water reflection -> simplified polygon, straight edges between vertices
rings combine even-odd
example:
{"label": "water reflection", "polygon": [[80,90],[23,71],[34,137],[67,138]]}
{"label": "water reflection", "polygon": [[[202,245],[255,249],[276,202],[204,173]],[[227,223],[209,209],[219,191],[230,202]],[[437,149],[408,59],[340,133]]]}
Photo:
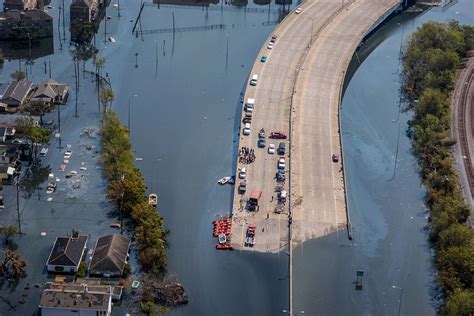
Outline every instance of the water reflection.
{"label": "water reflection", "polygon": [[31,40],[31,48],[28,41],[16,41],[12,42],[0,41],[0,56],[7,60],[30,59],[35,59],[43,57],[50,55],[54,53],[54,41],[53,37],[50,37],[41,39]]}

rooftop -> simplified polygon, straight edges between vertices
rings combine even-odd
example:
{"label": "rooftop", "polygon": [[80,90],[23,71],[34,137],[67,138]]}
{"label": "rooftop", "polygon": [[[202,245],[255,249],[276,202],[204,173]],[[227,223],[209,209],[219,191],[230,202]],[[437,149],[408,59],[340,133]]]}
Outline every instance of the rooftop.
{"label": "rooftop", "polygon": [[90,266],[90,270],[103,271],[122,271],[124,267],[128,254],[130,244],[130,240],[127,238],[118,234],[114,234],[105,236],[98,239],[93,255]]}
{"label": "rooftop", "polygon": [[85,246],[87,242],[88,238],[86,235],[80,235],[77,237],[57,237],[47,263],[49,265],[73,266],[77,266],[81,261]]}
{"label": "rooftop", "polygon": [[4,99],[11,98],[19,101],[23,101],[23,100],[30,90],[32,86],[31,82],[27,80],[21,80],[19,81],[11,81],[4,93],[2,99]]}
{"label": "rooftop", "polygon": [[56,288],[43,290],[40,301],[40,307],[55,308],[78,309],[87,309],[103,311],[108,311],[112,298],[112,293],[98,293],[89,291],[87,287],[82,287],[79,289],[71,289],[64,287],[66,288]]}

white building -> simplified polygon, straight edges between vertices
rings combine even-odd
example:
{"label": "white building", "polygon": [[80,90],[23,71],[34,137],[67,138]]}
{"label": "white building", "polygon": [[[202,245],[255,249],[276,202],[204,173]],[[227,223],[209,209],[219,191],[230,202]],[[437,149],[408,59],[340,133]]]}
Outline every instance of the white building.
{"label": "white building", "polygon": [[49,286],[48,284],[42,293],[39,307],[41,310],[41,316],[110,316],[112,309],[112,287],[98,287],[83,285],[59,285],[57,284]]}

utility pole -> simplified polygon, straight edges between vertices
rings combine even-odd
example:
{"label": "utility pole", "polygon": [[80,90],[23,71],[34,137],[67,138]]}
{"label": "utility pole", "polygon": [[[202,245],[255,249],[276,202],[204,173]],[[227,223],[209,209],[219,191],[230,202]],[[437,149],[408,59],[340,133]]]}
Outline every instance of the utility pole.
{"label": "utility pole", "polygon": [[22,232],[21,231],[21,222],[20,217],[19,200],[19,182],[18,184],[19,179],[17,177],[16,188],[16,207],[17,211],[18,227],[19,234],[21,237]]}
{"label": "utility pole", "polygon": [[62,149],[61,140],[61,129],[60,112],[60,104],[58,103],[57,111],[58,115],[58,127],[59,139],[58,137],[59,144],[58,149],[60,150]]}
{"label": "utility pole", "polygon": [[120,210],[119,208],[120,214],[120,223],[121,235],[123,235],[123,202],[124,192],[125,190],[123,182],[125,178],[124,174],[122,174],[121,179],[122,189],[120,205]]}
{"label": "utility pole", "polygon": [[63,30],[63,41],[65,41],[66,40],[65,35],[65,4],[64,0],[62,0],[62,8],[63,6],[62,14]]}
{"label": "utility pole", "polygon": [[78,61],[77,57],[74,56],[73,61],[74,61],[75,79],[75,113],[74,117],[78,118],[78,91],[79,87],[78,78],[79,76]]}
{"label": "utility pole", "polygon": [[174,12],[172,12],[172,16],[173,30],[173,34],[175,34],[175,19]]}
{"label": "utility pole", "polygon": [[228,64],[228,58],[229,42],[229,36],[230,35],[226,34],[226,70],[227,72]]}
{"label": "utility pole", "polygon": [[129,138],[130,140],[131,126],[130,116],[131,112],[131,101],[132,97],[136,97],[139,95],[135,94],[131,96],[130,95],[128,102],[128,132]]}

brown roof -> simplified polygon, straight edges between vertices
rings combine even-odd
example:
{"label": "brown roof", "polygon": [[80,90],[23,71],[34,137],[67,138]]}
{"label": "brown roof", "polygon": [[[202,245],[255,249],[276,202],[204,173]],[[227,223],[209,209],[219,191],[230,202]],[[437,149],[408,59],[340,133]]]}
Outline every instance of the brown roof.
{"label": "brown roof", "polygon": [[91,273],[95,273],[112,272],[121,273],[125,265],[131,240],[121,235],[115,234],[110,235],[99,238],[96,245],[90,265]]}
{"label": "brown roof", "polygon": [[27,95],[31,88],[32,84],[30,81],[26,80],[22,80],[18,81],[11,81],[4,93],[2,99],[3,100],[10,98],[20,102],[24,102],[23,101]]}
{"label": "brown roof", "polygon": [[73,309],[87,309],[101,311],[108,311],[111,300],[111,293],[101,293],[89,291],[85,289],[82,291],[54,289],[45,289],[42,293],[39,307]]}
{"label": "brown roof", "polygon": [[87,235],[80,235],[77,237],[57,237],[54,245],[50,255],[47,262],[48,265],[75,266],[78,266],[82,258],[83,252],[88,239]]}
{"label": "brown roof", "polygon": [[61,84],[51,79],[50,79],[43,81],[38,87],[32,98],[48,97],[53,99],[57,96],[63,96],[63,95],[68,88],[68,84]]}

